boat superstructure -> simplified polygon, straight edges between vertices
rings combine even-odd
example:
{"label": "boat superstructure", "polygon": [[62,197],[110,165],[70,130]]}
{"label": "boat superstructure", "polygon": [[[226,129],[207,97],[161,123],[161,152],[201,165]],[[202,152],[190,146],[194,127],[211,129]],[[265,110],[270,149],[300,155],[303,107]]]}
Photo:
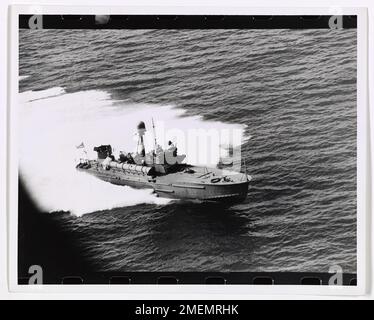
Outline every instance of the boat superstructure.
{"label": "boat superstructure", "polygon": [[143,137],[146,130],[144,122],[140,122],[137,128],[139,137],[137,153],[120,154],[117,160],[113,155],[111,145],[103,145],[93,148],[97,153],[97,159],[93,160],[84,159],[76,166],[77,170],[91,174],[102,180],[113,184],[129,186],[135,188],[151,188],[160,197],[223,203],[228,205],[243,201],[247,195],[249,182],[251,178],[245,173],[228,171],[224,169],[190,165],[183,163],[186,156],[177,154],[177,148],[173,145],[165,151],[157,143],[155,138],[155,149],[148,153],[145,152]]}

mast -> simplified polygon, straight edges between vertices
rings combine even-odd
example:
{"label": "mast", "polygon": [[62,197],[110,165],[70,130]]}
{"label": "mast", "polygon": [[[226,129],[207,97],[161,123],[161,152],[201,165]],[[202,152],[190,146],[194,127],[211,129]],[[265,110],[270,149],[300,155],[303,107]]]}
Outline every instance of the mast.
{"label": "mast", "polygon": [[138,124],[137,128],[138,136],[139,136],[137,150],[137,155],[138,153],[141,157],[145,157],[145,150],[143,137],[146,131],[146,129],[145,125],[143,121],[142,121]]}
{"label": "mast", "polygon": [[153,161],[155,164],[155,159],[156,153],[157,143],[156,134],[154,122],[153,117],[151,118],[152,120],[153,135],[154,137],[154,148],[153,157]]}

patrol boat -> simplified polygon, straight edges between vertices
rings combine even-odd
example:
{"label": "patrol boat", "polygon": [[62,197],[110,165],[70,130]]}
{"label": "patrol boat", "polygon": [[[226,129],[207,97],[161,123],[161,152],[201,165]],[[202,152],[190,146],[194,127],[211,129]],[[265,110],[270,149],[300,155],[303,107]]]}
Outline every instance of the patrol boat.
{"label": "patrol boat", "polygon": [[[218,203],[224,205],[230,205],[244,201],[248,192],[248,188],[251,177],[245,173],[228,171],[220,168],[212,168],[190,165],[183,162],[187,155],[177,155],[177,148],[172,145],[165,151],[158,145],[155,136],[154,141],[155,149],[146,154],[143,140],[146,129],[144,122],[140,122],[137,127],[138,144],[136,153],[130,154],[120,153],[119,158],[115,159],[111,145],[101,145],[93,148],[97,153],[97,160],[81,159],[77,165],[76,169],[93,175],[100,179],[116,185],[123,185],[135,188],[145,188],[152,189],[157,196],[176,199]],[[83,142],[79,147],[84,147]],[[154,125],[152,120],[153,130]]]}

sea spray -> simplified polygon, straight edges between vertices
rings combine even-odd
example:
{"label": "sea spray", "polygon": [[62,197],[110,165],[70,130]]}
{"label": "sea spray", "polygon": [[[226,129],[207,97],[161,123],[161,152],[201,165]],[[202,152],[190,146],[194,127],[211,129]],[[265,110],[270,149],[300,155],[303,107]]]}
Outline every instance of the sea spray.
{"label": "sea spray", "polygon": [[[96,158],[93,147],[102,144],[112,144],[116,155],[120,151],[135,152],[136,144],[135,126],[141,119],[148,125],[145,140],[146,149],[149,150],[154,147],[154,142],[151,122],[152,116],[155,120],[157,142],[165,148],[168,139],[174,140],[178,147],[178,153],[187,153],[187,161],[194,164],[203,161],[208,165],[214,165],[218,160],[218,148],[222,138],[231,135],[221,134],[221,140],[212,140],[214,153],[208,149],[206,143],[199,146],[199,141],[192,143],[182,137],[194,130],[201,133],[205,131],[210,135],[213,129],[220,133],[234,132],[235,143],[240,145],[244,127],[220,122],[206,121],[197,116],[187,116],[184,110],[167,105],[136,104],[112,100],[109,93],[95,90],[72,93],[66,93],[63,88],[53,88],[42,91],[28,91],[19,94],[20,114],[20,172],[23,180],[40,209],[50,212],[63,210],[78,215],[96,211],[145,203],[166,204],[171,200],[159,198],[152,194],[152,190],[138,190],[127,187],[113,185],[99,180],[75,170],[75,162],[82,156],[75,147],[84,141],[88,158]],[[210,156],[204,158],[204,153],[209,152]]]}

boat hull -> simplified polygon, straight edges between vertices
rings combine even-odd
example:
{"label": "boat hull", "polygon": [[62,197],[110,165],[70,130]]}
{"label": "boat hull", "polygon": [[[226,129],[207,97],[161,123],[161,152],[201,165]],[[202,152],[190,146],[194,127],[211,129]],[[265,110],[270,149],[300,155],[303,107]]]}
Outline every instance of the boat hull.
{"label": "boat hull", "polygon": [[184,175],[179,173],[175,174],[153,177],[145,174],[137,173],[130,173],[119,169],[113,168],[106,170],[102,166],[93,164],[87,167],[81,167],[77,166],[77,170],[90,174],[104,181],[117,185],[129,186],[134,188],[143,189],[153,189],[154,193],[161,197],[166,198],[188,200],[195,200],[204,202],[219,203],[225,205],[230,205],[244,201],[247,197],[249,181],[247,180],[229,183],[205,181],[202,179],[195,181],[192,179],[184,179]]}

